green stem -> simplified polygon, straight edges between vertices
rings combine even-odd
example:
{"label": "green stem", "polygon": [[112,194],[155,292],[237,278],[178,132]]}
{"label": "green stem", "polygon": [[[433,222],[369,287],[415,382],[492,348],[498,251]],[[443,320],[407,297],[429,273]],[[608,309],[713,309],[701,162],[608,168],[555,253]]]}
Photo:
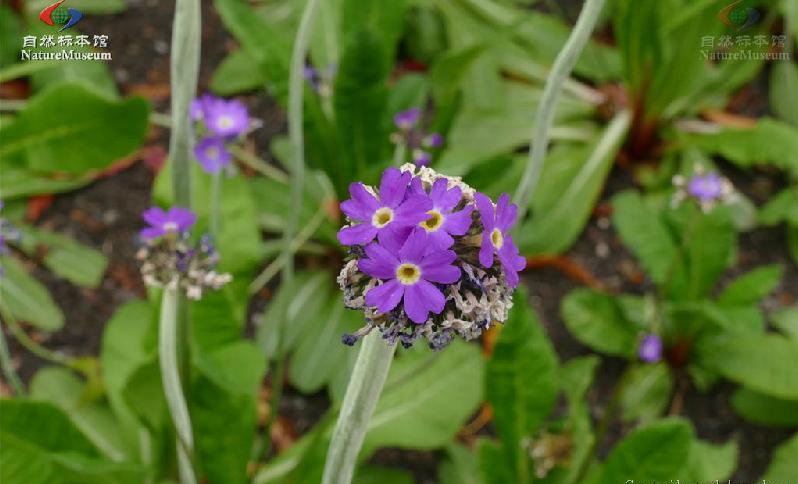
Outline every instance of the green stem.
{"label": "green stem", "polygon": [[288,178],[285,173],[271,165],[264,160],[250,153],[239,146],[232,146],[228,148],[232,154],[242,163],[265,176],[273,179],[284,184],[288,182]]}
{"label": "green stem", "polygon": [[13,365],[2,325],[0,325],[0,365],[2,368],[3,373],[13,390],[15,395],[19,396],[23,396],[25,392],[24,387]]}
{"label": "green stem", "polygon": [[221,182],[222,172],[220,171],[212,175],[210,209],[210,232],[214,239],[218,241],[219,233],[220,201],[221,195]]}
{"label": "green stem", "polygon": [[276,421],[279,414],[279,408],[282,395],[283,383],[285,376],[285,355],[278,353],[275,364],[271,372],[272,376],[272,382],[270,404],[270,417],[265,429],[265,443],[263,451],[263,455],[268,458],[272,443],[271,434],[273,426]]}
{"label": "green stem", "polygon": [[564,47],[557,56],[545,86],[540,105],[537,113],[531,141],[531,147],[523,176],[514,197],[514,201],[519,207],[518,221],[523,219],[531,201],[542,170],[549,138],[549,132],[553,123],[556,103],[565,83],[590,37],[602,10],[605,0],[586,0],[575,26]]}
{"label": "green stem", "polygon": [[181,382],[178,359],[178,329],[179,297],[178,288],[167,287],[164,291],[162,300],[159,327],[159,361],[165,396],[177,434],[177,450],[180,478],[181,484],[192,484],[196,482],[191,461],[191,457],[193,450],[193,437],[188,409]]}
{"label": "green stem", "polygon": [[323,484],[349,484],[353,476],[358,454],[362,446],[370,418],[375,408],[388,374],[396,347],[385,342],[378,331],[372,331],[364,339],[349,381],[328,452],[324,471]]}
{"label": "green stem", "polygon": [[407,146],[404,140],[403,140],[396,143],[393,160],[393,166],[400,166],[405,163],[406,155],[406,150]]}

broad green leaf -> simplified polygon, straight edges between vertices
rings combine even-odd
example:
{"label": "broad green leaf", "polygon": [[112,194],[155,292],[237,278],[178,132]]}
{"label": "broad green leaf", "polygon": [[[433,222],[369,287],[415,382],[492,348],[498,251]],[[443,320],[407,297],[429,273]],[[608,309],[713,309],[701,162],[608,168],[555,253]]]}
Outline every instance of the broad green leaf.
{"label": "broad green leaf", "polygon": [[610,123],[602,135],[595,143],[571,153],[572,158],[562,160],[544,165],[541,185],[532,202],[532,220],[516,230],[516,241],[523,254],[556,254],[568,249],[580,234],[591,213],[593,207],[603,188],[604,182],[613,164],[615,156],[627,132],[630,119],[629,113],[623,112]]}
{"label": "broad green leaf", "polygon": [[625,192],[613,197],[613,222],[622,240],[635,254],[648,274],[656,284],[663,284],[668,277],[671,270],[671,265],[677,253],[676,245],[666,225],[657,211],[648,206],[638,194],[633,192]]}
{"label": "broad green leaf", "polygon": [[731,401],[732,406],[737,413],[748,420],[762,425],[781,426],[798,426],[798,400],[785,400],[769,396],[747,388],[741,388],[735,391]]}
{"label": "broad green leaf", "polygon": [[674,380],[669,368],[665,363],[658,364],[641,364],[630,367],[624,377],[624,389],[620,397],[623,419],[629,421],[638,419],[643,422],[648,422],[658,418],[667,407],[674,387]]}
{"label": "broad green leaf", "polygon": [[729,478],[734,472],[737,466],[739,449],[736,443],[732,441],[722,444],[714,444],[698,440],[693,440],[690,445],[690,454],[687,466],[687,482],[712,482],[716,480],[722,481]]}
{"label": "broad green leaf", "polygon": [[108,259],[100,252],[82,244],[70,237],[45,230],[18,224],[19,229],[23,231],[22,248],[30,255],[36,254],[40,246],[46,249],[44,263],[51,271],[75,284],[91,288],[97,287],[101,281],[103,275],[108,264]]}
{"label": "broad green leaf", "polygon": [[798,225],[798,186],[793,186],[783,190],[771,198],[760,210],[758,216],[760,222],[767,225],[775,225],[785,221],[794,225]]}
{"label": "broad green leaf", "polygon": [[[386,47],[377,34],[370,30],[361,30],[349,36],[344,48],[338,73],[335,82],[334,110],[338,133],[340,171],[345,174],[365,173],[381,163],[386,157],[388,145],[389,128],[383,121],[388,98],[387,81],[389,66],[385,56]],[[342,183],[336,183],[340,193]]]}
{"label": "broad green leaf", "polygon": [[85,87],[75,84],[61,84],[33,98],[19,115],[0,131],[0,159],[12,165],[33,170],[64,173],[74,178],[108,167],[113,161],[130,154],[140,146],[144,139],[148,125],[148,104],[141,98],[132,98],[122,101],[114,101],[96,94]]}
{"label": "broad green leaf", "polygon": [[[19,49],[22,45],[23,29],[22,20],[14,11],[10,5],[3,3],[0,7],[0,68],[0,72],[4,73],[18,64],[13,64],[19,60]],[[0,82],[5,82],[9,78],[0,77]],[[26,63],[28,64],[35,65],[43,62]]]}
{"label": "broad green leaf", "polygon": [[642,321],[633,323],[626,319],[615,297],[587,289],[577,289],[568,294],[561,304],[561,314],[570,333],[579,341],[597,351],[617,356],[630,357],[636,352],[638,334],[642,329]]}
{"label": "broad green leaf", "polygon": [[521,440],[533,436],[552,410],[559,390],[558,378],[558,362],[555,352],[535,314],[526,301],[526,291],[518,290],[514,296],[513,305],[508,319],[502,327],[486,369],[486,396],[494,411],[494,421],[501,440],[505,463],[514,473],[519,482],[527,482],[529,474],[529,458],[522,449]]}
{"label": "broad green leaf", "polygon": [[266,82],[263,71],[259,69],[257,64],[251,56],[243,49],[239,49],[232,52],[225,57],[214,72],[211,81],[211,90],[218,95],[223,96],[230,96],[241,93],[258,89],[266,86]]}
{"label": "broad green leaf", "polygon": [[768,482],[788,482],[793,479],[798,475],[798,434],[796,434],[781,444],[774,452],[772,460],[765,474],[764,478]]}
{"label": "broad green leaf", "polygon": [[568,411],[566,425],[567,436],[571,438],[572,448],[568,465],[557,466],[548,474],[552,482],[575,483],[579,476],[580,470],[587,460],[592,458],[592,451],[595,440],[592,425],[591,411],[585,397],[593,381],[596,369],[600,362],[599,358],[595,356],[585,356],[569,360],[561,369],[559,378],[561,390],[567,397],[568,405]]}
{"label": "broad green leaf", "polygon": [[[404,14],[409,2],[405,0],[398,0],[387,2],[380,0],[340,0],[341,37],[345,45],[352,41],[352,37],[360,37],[363,30],[368,30],[379,36],[385,58],[378,61],[381,63],[389,59],[392,63],[395,56],[396,45],[404,28]],[[345,46],[343,57],[347,56]]]}
{"label": "broad green leaf", "polygon": [[630,92],[630,97],[638,102],[645,102],[644,91],[652,82],[652,78],[656,73],[664,57],[664,42],[661,26],[663,22],[663,5],[655,0],[645,0],[641,2],[637,2],[630,0],[619,0],[616,4],[616,11],[614,16],[614,29],[623,62],[625,79]]}
{"label": "broad green leaf", "polygon": [[772,324],[777,328],[781,330],[784,334],[793,339],[798,340],[798,305],[796,305],[780,309],[772,315]]}
{"label": "broad green leaf", "polygon": [[730,380],[773,397],[798,400],[798,342],[776,334],[758,335],[744,334],[706,340],[697,345],[696,352],[705,365]]}
{"label": "broad green leaf", "polygon": [[482,484],[477,465],[477,459],[475,453],[470,449],[456,442],[452,442],[446,449],[446,458],[440,465],[438,471],[438,477],[441,484]]}
{"label": "broad green leaf", "polygon": [[425,348],[405,352],[394,362],[376,408],[369,422],[363,453],[367,456],[374,448],[389,446],[418,449],[429,449],[445,446],[477,408],[482,398],[483,361],[476,346],[456,341],[444,350],[436,354]]}
{"label": "broad green leaf", "polygon": [[761,164],[770,164],[788,172],[794,177],[798,177],[798,127],[769,118],[760,118],[755,127],[750,129],[730,128],[721,129],[718,133],[692,136],[689,141],[711,154],[720,155],[741,167],[746,168]]}
{"label": "broad green leaf", "polygon": [[606,460],[601,480],[601,484],[614,484],[626,482],[630,479],[667,481],[680,473],[688,465],[690,444],[693,438],[693,431],[688,422],[680,419],[665,419],[635,429],[613,448]]}
{"label": "broad green leaf", "polygon": [[137,367],[126,380],[122,393],[122,397],[126,406],[131,410],[137,421],[147,428],[153,436],[163,432],[169,421],[168,409],[163,391],[163,385],[161,377],[159,363],[155,354],[146,363]]}
{"label": "broad green leaf", "polygon": [[413,484],[415,481],[412,473],[406,470],[382,467],[371,466],[364,466],[358,469],[356,475],[353,480],[353,484]]}
{"label": "broad green leaf", "polygon": [[770,103],[773,110],[777,116],[795,126],[798,126],[798,66],[790,62],[774,62],[772,68],[770,82]]}
{"label": "broad green leaf", "polygon": [[0,277],[0,308],[11,313],[16,319],[30,324],[44,331],[55,331],[63,327],[64,321],[64,315],[52,299],[46,288],[28,273],[22,265],[10,256],[4,256],[0,262],[4,271],[3,277]]}
{"label": "broad green leaf", "polygon": [[121,432],[120,426],[108,406],[102,401],[86,400],[85,385],[76,375],[66,368],[56,367],[49,367],[38,371],[30,383],[30,395],[33,400],[44,401],[52,404],[64,411],[75,425],[105,456],[114,461],[131,460],[136,455],[135,448],[129,446]]}
{"label": "broad green leaf", "polygon": [[762,299],[768,296],[780,283],[783,275],[783,268],[778,265],[770,265],[761,267],[753,270],[736,279],[724,288],[717,301],[718,304],[726,306],[750,304],[756,304]]}
{"label": "broad green leaf", "polygon": [[506,465],[502,451],[499,445],[486,438],[482,438],[477,441],[477,456],[481,473],[482,482],[489,484],[506,484],[518,482],[512,469]]}

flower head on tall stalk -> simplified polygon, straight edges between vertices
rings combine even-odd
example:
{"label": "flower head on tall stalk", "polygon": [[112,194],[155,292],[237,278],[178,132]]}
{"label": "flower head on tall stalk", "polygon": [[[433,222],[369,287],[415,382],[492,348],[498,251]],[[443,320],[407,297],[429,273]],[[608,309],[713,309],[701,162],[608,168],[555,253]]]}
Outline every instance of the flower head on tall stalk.
{"label": "flower head on tall stalk", "polygon": [[219,289],[233,278],[229,275],[215,271],[219,261],[219,256],[210,237],[204,234],[197,243],[192,241],[190,232],[196,221],[196,214],[182,207],[173,207],[166,211],[158,207],[152,207],[141,214],[148,226],[139,233],[144,243],[137,254],[137,258],[140,262],[142,276],[146,284],[155,287],[171,287],[184,289],[189,299],[200,299],[204,289]]}
{"label": "flower head on tall stalk", "polygon": [[[402,207],[402,219],[392,231],[377,234],[373,228],[356,229],[377,214],[385,196],[380,188],[381,199],[377,200],[374,189],[360,184],[352,184],[351,198],[340,205],[352,224],[339,231],[339,241],[351,247],[347,261],[338,278],[347,308],[365,311],[366,325],[356,333],[344,335],[343,342],[351,345],[377,327],[390,345],[399,342],[409,347],[419,338],[426,338],[433,350],[445,347],[458,335],[466,339],[475,338],[492,325],[504,322],[512,303],[513,286],[517,285],[519,265],[503,255],[499,256],[516,264],[493,264],[480,261],[480,246],[485,230],[492,231],[498,224],[493,218],[485,224],[478,214],[477,196],[493,206],[489,198],[476,192],[458,178],[446,177],[429,168],[406,164],[399,169],[389,167],[383,175],[383,184],[391,188],[387,195]],[[511,229],[513,220],[505,214],[501,218],[502,235]]]}
{"label": "flower head on tall stalk", "polygon": [[413,163],[419,166],[427,166],[432,160],[432,154],[429,150],[440,148],[443,144],[443,136],[439,133],[425,133],[419,126],[422,114],[420,108],[414,107],[398,113],[394,115],[394,123],[398,130],[391,135],[391,141],[409,151],[411,155]]}
{"label": "flower head on tall stalk", "polygon": [[720,204],[729,204],[734,202],[736,198],[734,188],[729,180],[713,171],[709,172],[700,164],[695,164],[693,170],[693,175],[688,178],[681,175],[674,176],[672,181],[676,189],[672,199],[672,205],[676,206],[686,200],[693,200],[701,209],[704,213],[708,213],[716,206]]}

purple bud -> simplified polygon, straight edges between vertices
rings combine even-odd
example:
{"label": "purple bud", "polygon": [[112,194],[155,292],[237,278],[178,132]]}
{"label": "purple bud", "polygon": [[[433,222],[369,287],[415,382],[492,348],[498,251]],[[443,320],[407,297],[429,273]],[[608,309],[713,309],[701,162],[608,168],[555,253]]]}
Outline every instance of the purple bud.
{"label": "purple bud", "polygon": [[415,150],[413,154],[413,159],[414,163],[418,166],[426,166],[430,163],[432,159],[431,154],[422,150]]}
{"label": "purple bud", "polygon": [[407,131],[411,129],[416,125],[420,118],[421,112],[419,108],[415,107],[398,113],[394,116],[394,123],[399,129]]}
{"label": "purple bud", "polygon": [[424,141],[424,146],[431,148],[440,148],[443,144],[443,136],[439,133],[432,133],[428,135]]}
{"label": "purple bud", "polygon": [[648,363],[654,363],[659,362],[662,358],[662,351],[663,349],[662,342],[659,336],[655,334],[649,334],[644,337],[639,348],[639,357],[641,361]]}
{"label": "purple bud", "polygon": [[723,193],[723,180],[715,173],[710,173],[705,175],[697,175],[690,179],[687,188],[688,194],[702,201],[710,202],[719,199]]}

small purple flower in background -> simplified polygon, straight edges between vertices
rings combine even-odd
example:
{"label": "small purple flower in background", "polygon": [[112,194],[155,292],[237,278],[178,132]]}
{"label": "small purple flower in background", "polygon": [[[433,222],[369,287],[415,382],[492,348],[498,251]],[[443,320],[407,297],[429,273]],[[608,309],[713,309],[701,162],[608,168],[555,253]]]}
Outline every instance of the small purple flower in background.
{"label": "small purple flower in background", "polygon": [[224,139],[216,137],[206,137],[196,144],[194,150],[194,154],[200,164],[207,173],[218,173],[224,167],[229,166],[231,159],[231,155],[225,146]]}
{"label": "small purple flower in background", "polygon": [[219,256],[208,235],[203,235],[197,243],[193,242],[189,232],[196,222],[197,216],[187,208],[173,207],[166,211],[158,207],[153,207],[143,212],[142,217],[150,226],[141,231],[141,236],[144,242],[137,254],[137,259],[141,262],[140,270],[145,284],[155,287],[171,287],[183,289],[189,299],[200,299],[205,289],[218,289],[232,280],[231,274],[217,273],[216,268],[219,261]]}
{"label": "small purple flower in background", "polygon": [[247,131],[249,124],[249,119],[247,107],[241,101],[235,100],[227,100],[219,98],[212,98],[204,102],[204,121],[206,126],[210,131],[218,136],[232,138],[242,135]]}
{"label": "small purple flower in background", "polygon": [[648,363],[654,363],[659,362],[662,358],[662,354],[663,346],[660,337],[654,334],[647,334],[642,340],[639,347],[639,357],[641,361]]}
{"label": "small purple flower in background", "polygon": [[410,320],[417,324],[424,324],[430,312],[438,315],[444,310],[445,300],[443,293],[432,283],[451,284],[460,279],[460,269],[452,265],[457,257],[452,250],[429,249],[423,232],[414,232],[407,239],[396,255],[379,244],[371,244],[365,247],[367,258],[361,259],[357,265],[364,273],[385,282],[368,290],[365,295],[365,303],[376,308],[384,314],[392,310],[403,300],[403,308]]}
{"label": "small purple flower in background", "polygon": [[525,259],[521,257],[509,233],[515,221],[517,214],[517,205],[509,203],[509,195],[505,193],[500,196],[495,209],[489,198],[485,194],[477,193],[474,195],[483,227],[482,241],[479,256],[480,263],[484,266],[490,268],[493,263],[494,254],[497,254],[500,262],[505,271],[505,275],[510,286],[515,288],[519,281],[518,272],[524,269],[526,265]]}
{"label": "small purple flower in background", "polygon": [[413,162],[418,166],[427,166],[431,162],[432,158],[431,154],[427,152],[420,149],[413,150]]}
{"label": "small purple flower in background", "polygon": [[385,237],[390,238],[389,243],[400,244],[415,225],[430,217],[427,213],[433,206],[428,197],[417,195],[406,197],[407,189],[411,177],[410,173],[402,173],[396,168],[389,168],[383,173],[379,193],[379,200],[360,183],[352,183],[349,188],[352,198],[340,204],[342,211],[353,221],[358,223],[345,227],[338,232],[338,239],[342,245],[366,245],[379,235],[382,242]]}
{"label": "small purple flower in background", "polygon": [[423,143],[422,141],[423,146],[430,148],[440,148],[443,144],[443,136],[439,133],[432,133],[425,137]]}
{"label": "small purple flower in background", "polygon": [[316,69],[312,64],[306,64],[303,71],[304,79],[309,82],[314,92],[323,97],[327,97],[332,94],[333,86],[333,82],[338,69],[335,63],[330,63],[325,70]]}
{"label": "small purple flower in background", "polygon": [[[517,262],[509,254],[517,256],[517,252],[505,247],[500,253],[501,264],[493,264],[493,251],[487,264],[480,264],[478,254],[484,231],[501,226],[500,234],[512,244],[507,233],[515,217],[514,209],[498,209],[499,223],[495,219],[492,202],[484,195],[492,214],[487,229],[476,215],[475,190],[455,177],[446,177],[429,168],[406,163],[400,169],[388,168],[383,175],[378,198],[373,188],[357,183],[350,185],[351,199],[342,203],[341,208],[350,224],[339,232],[339,240],[350,247],[345,264],[337,279],[343,292],[345,307],[364,311],[366,324],[355,333],[343,335],[343,344],[352,345],[377,327],[388,344],[400,343],[407,348],[420,338],[425,338],[432,349],[439,350],[451,343],[457,335],[469,340],[477,337],[492,326],[504,322],[512,305],[512,288],[518,282],[517,266],[511,271],[505,267]],[[504,198],[499,206],[507,206]],[[389,229],[387,223],[397,224]]]}
{"label": "small purple flower in background", "polygon": [[[454,243],[453,236],[463,236],[471,226],[473,206],[469,204],[459,211],[453,211],[462,200],[462,191],[457,185],[448,190],[448,179],[440,178],[434,182],[428,195],[432,203],[432,209],[427,212],[430,217],[418,224],[433,246],[439,249],[449,249]],[[414,178],[411,183],[411,189],[414,194],[427,195],[419,178]]]}
{"label": "small purple flower in background", "polygon": [[204,119],[205,106],[210,100],[215,99],[211,95],[206,93],[195,99],[191,102],[190,107],[190,116],[192,120],[196,121],[200,121]]}
{"label": "small purple flower in background", "polygon": [[717,205],[732,203],[735,199],[734,188],[730,181],[715,172],[707,173],[702,165],[698,164],[693,167],[694,175],[689,178],[679,175],[673,177],[673,184],[677,189],[672,199],[672,205],[676,206],[686,199],[694,200],[705,214],[710,211]]}
{"label": "small purple flower in background", "polygon": [[414,107],[407,110],[394,114],[394,123],[399,130],[408,131],[414,128],[419,121],[421,116],[421,109]]}
{"label": "small purple flower in background", "polygon": [[139,233],[144,240],[151,240],[169,234],[179,234],[188,231],[195,223],[197,218],[195,214],[187,209],[179,207],[173,207],[166,211],[158,207],[151,207],[142,214],[143,219],[150,225]]}

